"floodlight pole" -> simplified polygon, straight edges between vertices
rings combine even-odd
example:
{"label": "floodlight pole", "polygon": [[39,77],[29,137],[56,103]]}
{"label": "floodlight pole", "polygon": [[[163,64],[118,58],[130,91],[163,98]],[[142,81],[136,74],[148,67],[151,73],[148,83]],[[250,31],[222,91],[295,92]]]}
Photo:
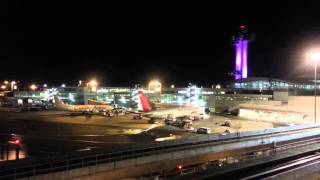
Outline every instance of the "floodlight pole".
{"label": "floodlight pole", "polygon": [[317,108],[317,98],[316,100],[317,94],[317,62],[315,59],[314,64],[314,75],[315,79],[314,84],[315,87],[314,88],[315,101],[314,102],[315,107],[314,114],[315,120],[314,120],[316,124],[317,122],[317,117],[316,119],[317,110],[316,112]]}

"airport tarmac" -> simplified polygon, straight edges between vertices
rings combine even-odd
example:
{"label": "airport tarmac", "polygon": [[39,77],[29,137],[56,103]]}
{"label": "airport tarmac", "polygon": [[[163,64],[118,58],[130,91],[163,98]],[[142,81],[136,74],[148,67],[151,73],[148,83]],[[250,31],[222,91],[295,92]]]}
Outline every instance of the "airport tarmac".
{"label": "airport tarmac", "polygon": [[29,156],[37,156],[58,155],[76,151],[80,151],[100,149],[112,150],[113,149],[126,147],[135,142],[152,141],[152,138],[146,135],[142,138],[139,136],[130,136],[130,134],[136,134],[155,126],[147,123],[147,120],[134,121],[129,118],[130,115],[121,116],[113,118],[108,118],[104,116],[95,115],[89,116],[58,111],[42,111],[26,112],[0,111],[0,133],[10,133],[19,134],[24,137]]}
{"label": "airport tarmac", "polygon": [[[191,136],[201,136],[203,135],[185,131],[176,127],[171,126],[149,124],[147,119],[133,120],[133,114],[128,114],[115,117],[108,117],[100,115],[92,115],[90,116],[81,114],[50,110],[51,111],[35,111],[17,112],[13,109],[8,109],[0,108],[0,134],[7,133],[21,134],[24,138],[24,143],[26,147],[27,157],[37,157],[61,155],[78,151],[93,151],[98,150],[113,151],[118,149],[129,148],[137,143],[145,143],[155,141],[155,139],[172,135],[178,138],[187,138]],[[273,123],[245,120],[240,120],[233,117],[211,116],[206,120],[195,121],[193,126],[196,128],[205,126],[211,128],[213,133],[222,133],[229,129],[229,132],[240,131],[253,131],[267,129],[274,127]],[[232,122],[227,126],[223,125],[227,120]]]}

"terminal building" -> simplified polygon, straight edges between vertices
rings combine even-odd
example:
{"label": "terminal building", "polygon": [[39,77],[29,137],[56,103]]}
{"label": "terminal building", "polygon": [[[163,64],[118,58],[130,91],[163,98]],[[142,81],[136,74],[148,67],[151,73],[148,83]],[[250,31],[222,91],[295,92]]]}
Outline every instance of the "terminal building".
{"label": "terminal building", "polygon": [[[269,103],[272,101],[279,101],[282,103],[288,103],[288,96],[297,96],[314,95],[314,83],[310,81],[309,83],[294,83],[278,79],[264,78],[247,78],[245,79],[235,80],[223,86],[219,85],[210,88],[206,88],[190,85],[187,87],[159,87],[153,88],[149,86],[142,89],[152,102],[168,104],[183,105],[193,103],[191,104],[204,107],[213,112],[223,112],[241,103],[251,102],[254,103]],[[130,107],[134,102],[134,98],[137,94],[137,89],[134,87],[98,87],[94,90],[88,87],[81,87],[77,86],[71,87],[61,87],[46,89],[38,91],[15,91],[13,96],[17,98],[28,98],[38,100],[48,100],[53,96],[54,91],[59,92],[59,96],[70,104],[87,104],[88,99],[92,99],[119,105],[125,107]],[[320,89],[320,85],[316,88]]]}
{"label": "terminal building", "polygon": [[[224,85],[217,85],[210,88],[206,88],[190,85],[187,87],[163,87],[158,85],[141,88],[144,92],[149,97],[152,102],[157,103],[171,104],[180,105],[191,104],[203,107],[211,111],[216,113],[228,111],[233,108],[242,103],[270,104],[275,102],[284,104],[288,103],[289,96],[307,96],[314,95],[314,82],[294,83],[278,79],[266,78],[249,78],[234,80]],[[87,104],[89,99],[116,104],[122,107],[130,107],[135,104],[134,99],[137,94],[137,87],[98,87],[93,89],[86,86],[76,86],[70,87],[65,87],[48,88],[37,90],[24,90],[14,91],[14,93],[2,93],[20,99],[45,100],[50,100],[55,92],[59,92],[59,96],[65,101],[70,104]],[[316,87],[320,90],[320,85]]]}
{"label": "terminal building", "polygon": [[[258,94],[247,92],[243,95],[242,89],[220,88],[203,88],[195,86],[190,87],[180,88],[163,87],[160,91],[156,91],[147,89],[142,89],[152,102],[157,103],[172,104],[179,105],[192,104],[210,109],[210,111],[215,112],[216,107],[220,104],[226,104],[233,102],[243,102],[257,100],[265,101],[272,100],[273,98],[272,94],[268,93]],[[87,104],[88,99],[92,99],[119,105],[125,107],[130,107],[134,102],[134,98],[137,93],[135,88],[123,87],[100,87],[95,91],[91,91],[90,88],[84,87],[60,87],[58,88],[48,89],[40,91],[16,91],[13,96],[19,99],[27,98],[35,100],[48,100],[52,99],[53,91],[59,91],[59,96],[70,104]],[[229,105],[222,105],[227,106]]]}

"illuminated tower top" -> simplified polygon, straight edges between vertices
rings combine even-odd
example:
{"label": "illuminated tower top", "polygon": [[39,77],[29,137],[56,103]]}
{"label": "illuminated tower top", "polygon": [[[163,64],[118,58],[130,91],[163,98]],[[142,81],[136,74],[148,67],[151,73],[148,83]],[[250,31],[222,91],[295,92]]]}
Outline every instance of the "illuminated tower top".
{"label": "illuminated tower top", "polygon": [[248,43],[249,41],[247,35],[247,30],[245,26],[241,25],[239,28],[239,30],[236,35],[236,36],[233,37],[234,45],[236,48],[235,67],[235,78],[236,80],[239,79],[247,78],[248,76],[248,60],[247,62],[248,54]]}

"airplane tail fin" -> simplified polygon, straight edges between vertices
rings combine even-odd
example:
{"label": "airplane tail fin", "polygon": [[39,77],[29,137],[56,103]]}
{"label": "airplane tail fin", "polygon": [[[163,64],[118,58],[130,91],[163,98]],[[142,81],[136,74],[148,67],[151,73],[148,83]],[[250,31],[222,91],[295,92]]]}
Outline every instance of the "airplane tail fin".
{"label": "airplane tail fin", "polygon": [[64,104],[64,102],[60,99],[59,99],[57,95],[54,95],[55,104],[57,108],[57,109],[61,110],[65,110],[68,109],[66,104]]}
{"label": "airplane tail fin", "polygon": [[138,92],[140,101],[138,102],[141,103],[137,106],[141,109],[138,110],[142,110],[144,112],[148,112],[152,110],[153,105],[150,101],[148,97],[146,96],[145,95],[142,91],[140,91]]}

